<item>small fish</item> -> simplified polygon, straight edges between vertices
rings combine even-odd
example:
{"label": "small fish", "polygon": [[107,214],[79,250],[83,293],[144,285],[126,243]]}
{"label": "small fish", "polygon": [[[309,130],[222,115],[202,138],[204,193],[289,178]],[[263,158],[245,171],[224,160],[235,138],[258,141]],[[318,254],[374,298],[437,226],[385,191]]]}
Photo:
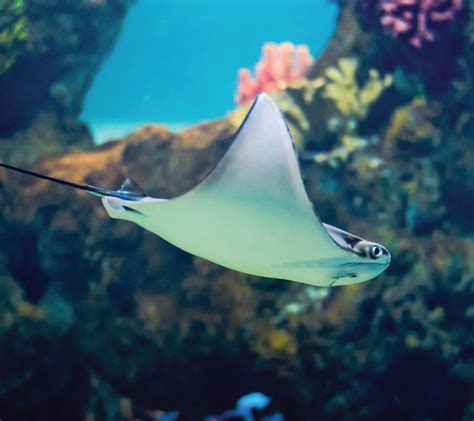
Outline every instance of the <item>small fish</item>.
{"label": "small fish", "polygon": [[136,183],[129,179],[116,191],[54,178],[4,164],[0,166],[86,191],[101,197],[102,202],[110,217],[134,222],[187,252],[232,269],[257,276],[289,280],[323,287],[358,283],[374,278],[384,271],[389,265],[391,257],[387,249],[380,244],[368,241],[333,226],[320,222],[304,187],[294,144],[284,118],[271,98],[260,93],[237,132],[229,149],[213,171],[199,184],[188,192],[173,199],[150,198]]}

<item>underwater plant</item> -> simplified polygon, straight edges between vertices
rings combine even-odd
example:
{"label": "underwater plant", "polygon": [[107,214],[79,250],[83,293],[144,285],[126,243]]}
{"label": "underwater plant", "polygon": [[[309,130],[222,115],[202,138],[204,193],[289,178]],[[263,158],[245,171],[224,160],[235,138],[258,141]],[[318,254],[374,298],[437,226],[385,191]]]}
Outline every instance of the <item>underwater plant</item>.
{"label": "underwater plant", "polygon": [[272,93],[281,91],[304,78],[306,72],[313,63],[313,58],[310,53],[307,45],[295,45],[290,42],[285,42],[280,44],[270,43],[266,43],[262,48],[262,55],[260,60],[255,67],[255,76],[253,77],[250,70],[246,68],[239,69],[238,74],[238,85],[237,92],[235,96],[235,102],[240,105],[253,100],[260,92]]}
{"label": "underwater plant", "polygon": [[435,34],[440,24],[455,20],[457,13],[462,9],[462,0],[379,0],[379,6],[381,13],[380,22],[391,37],[396,38],[402,38],[407,39],[412,47],[421,48],[425,42],[431,42],[435,40]]}

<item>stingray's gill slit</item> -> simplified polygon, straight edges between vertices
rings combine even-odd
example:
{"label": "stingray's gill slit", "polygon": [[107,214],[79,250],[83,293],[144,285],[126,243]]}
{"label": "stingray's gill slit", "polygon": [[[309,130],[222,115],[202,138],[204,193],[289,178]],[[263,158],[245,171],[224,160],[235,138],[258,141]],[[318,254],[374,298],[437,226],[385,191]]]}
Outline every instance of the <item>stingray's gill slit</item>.
{"label": "stingray's gill slit", "polygon": [[229,148],[216,167],[202,182],[186,193],[171,199],[150,198],[133,180],[127,179],[119,190],[110,190],[84,184],[78,184],[21,169],[5,164],[0,165],[6,168],[85,191],[100,197],[109,217],[131,221],[190,253],[229,268],[257,276],[284,279],[319,286],[343,285],[365,281],[377,276],[389,266],[391,256],[385,247],[319,221],[314,208],[306,192],[290,132],[282,115],[269,95],[261,94],[257,98],[236,134]]}

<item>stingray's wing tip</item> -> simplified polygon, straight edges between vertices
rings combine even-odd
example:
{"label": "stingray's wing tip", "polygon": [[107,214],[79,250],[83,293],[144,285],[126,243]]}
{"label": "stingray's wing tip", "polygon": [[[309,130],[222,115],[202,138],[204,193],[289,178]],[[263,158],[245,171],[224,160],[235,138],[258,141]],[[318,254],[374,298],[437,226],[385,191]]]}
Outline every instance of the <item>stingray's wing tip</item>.
{"label": "stingray's wing tip", "polygon": [[257,95],[246,117],[252,116],[259,116],[263,118],[269,118],[282,117],[281,113],[273,98],[269,94],[262,92]]}
{"label": "stingray's wing tip", "polygon": [[256,100],[268,100],[272,101],[270,95],[265,92],[261,92],[256,96]]}
{"label": "stingray's wing tip", "polygon": [[262,92],[257,95],[254,102],[254,106],[260,105],[264,105],[264,104],[273,106],[273,107],[277,108],[277,107],[274,100],[273,99],[270,95],[264,92]]}

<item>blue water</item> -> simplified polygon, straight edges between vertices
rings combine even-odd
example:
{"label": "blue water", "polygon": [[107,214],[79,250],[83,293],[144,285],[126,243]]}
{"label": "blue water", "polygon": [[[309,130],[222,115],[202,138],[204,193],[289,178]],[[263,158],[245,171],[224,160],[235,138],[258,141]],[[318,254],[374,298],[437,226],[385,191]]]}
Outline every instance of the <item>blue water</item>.
{"label": "blue water", "polygon": [[234,96],[238,67],[253,67],[259,58],[262,44],[269,41],[277,42],[288,41],[307,44],[316,58],[324,48],[335,28],[337,16],[337,6],[329,0],[155,0],[138,0],[128,16],[116,47],[103,66],[87,96],[82,117],[93,126],[97,142],[116,136],[120,136],[144,122],[161,122],[177,128],[203,120],[215,118],[223,115],[234,107]]}

